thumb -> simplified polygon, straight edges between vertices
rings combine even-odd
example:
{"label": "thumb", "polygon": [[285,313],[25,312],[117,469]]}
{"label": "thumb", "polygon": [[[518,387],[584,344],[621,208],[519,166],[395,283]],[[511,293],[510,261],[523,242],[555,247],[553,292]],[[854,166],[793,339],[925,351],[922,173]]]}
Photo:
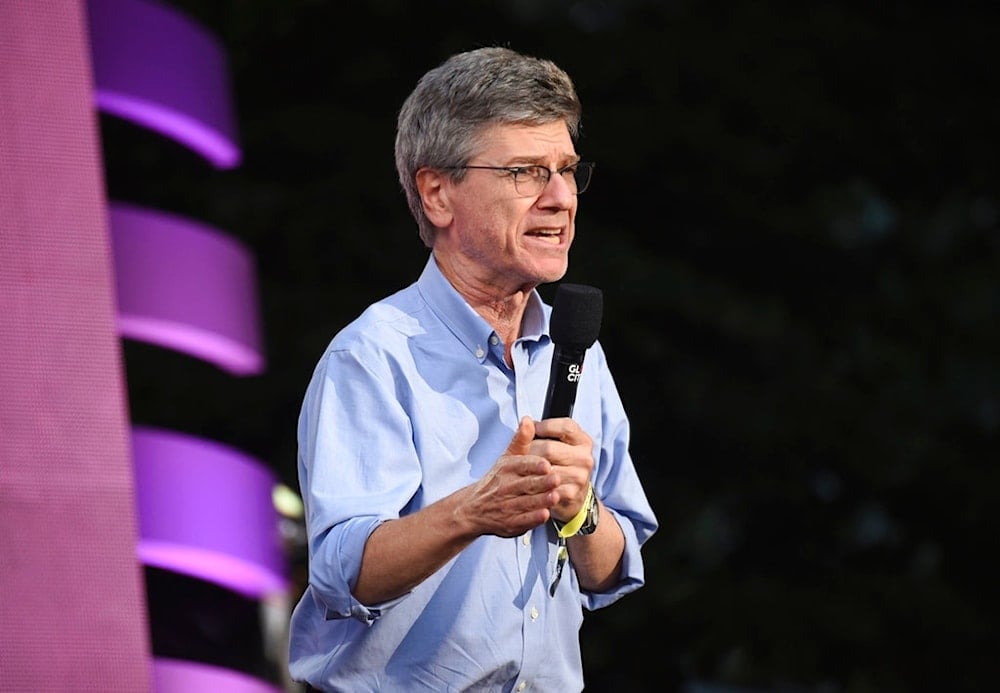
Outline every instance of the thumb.
{"label": "thumb", "polygon": [[529,454],[529,447],[535,436],[535,427],[534,422],[529,415],[522,417],[511,441],[505,453],[513,455],[522,455]]}

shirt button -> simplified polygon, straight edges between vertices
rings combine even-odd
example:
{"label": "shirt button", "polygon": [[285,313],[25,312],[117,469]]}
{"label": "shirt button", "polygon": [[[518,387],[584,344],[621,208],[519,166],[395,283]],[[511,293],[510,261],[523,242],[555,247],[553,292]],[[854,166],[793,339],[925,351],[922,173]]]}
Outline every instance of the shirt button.
{"label": "shirt button", "polygon": [[521,541],[524,546],[528,546],[530,543],[530,533],[527,533],[522,536]]}
{"label": "shirt button", "polygon": [[481,346],[477,346],[476,351],[475,353],[477,358],[481,358],[485,355],[485,351],[484,350]]}
{"label": "shirt button", "polygon": [[523,691],[527,688],[527,683],[523,681],[518,684],[517,689],[519,691]]}
{"label": "shirt button", "polygon": [[495,334],[490,336],[489,341],[491,345],[495,346],[499,343],[499,339]]}
{"label": "shirt button", "polygon": [[538,609],[536,607],[532,607],[530,611],[530,617],[532,621],[537,620],[539,613]]}

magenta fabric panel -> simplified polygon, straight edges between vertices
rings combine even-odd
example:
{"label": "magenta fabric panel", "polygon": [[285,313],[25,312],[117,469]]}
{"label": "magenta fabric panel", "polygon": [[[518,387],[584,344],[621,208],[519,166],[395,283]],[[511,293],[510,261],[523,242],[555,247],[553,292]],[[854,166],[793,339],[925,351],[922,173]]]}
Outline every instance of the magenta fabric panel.
{"label": "magenta fabric panel", "polygon": [[154,661],[155,693],[281,693],[282,689],[244,674],[221,668],[198,663],[157,657]]}
{"label": "magenta fabric panel", "polygon": [[212,363],[236,375],[258,374],[264,369],[263,339],[260,321],[255,259],[250,251],[235,239],[207,225],[181,216],[121,203],[113,203],[109,209],[116,269],[121,336],[176,350]]}
{"label": "magenta fabric panel", "polygon": [[118,116],[173,139],[204,157],[218,168],[227,169],[239,165],[241,158],[226,52],[214,36],[184,14],[164,3],[152,0],[88,0],[97,104],[102,112]]}
{"label": "magenta fabric panel", "polygon": [[278,515],[271,498],[277,481],[276,475],[259,461],[231,447],[212,441],[153,427],[137,426],[132,430],[141,536],[139,555],[145,564],[171,570],[216,583],[247,596],[258,598],[287,591],[289,585]]}
{"label": "magenta fabric panel", "polygon": [[85,15],[81,0],[2,0],[0,8],[0,458],[0,691],[149,691],[152,671],[142,568],[136,556],[138,538],[121,345],[116,327],[113,271]]}

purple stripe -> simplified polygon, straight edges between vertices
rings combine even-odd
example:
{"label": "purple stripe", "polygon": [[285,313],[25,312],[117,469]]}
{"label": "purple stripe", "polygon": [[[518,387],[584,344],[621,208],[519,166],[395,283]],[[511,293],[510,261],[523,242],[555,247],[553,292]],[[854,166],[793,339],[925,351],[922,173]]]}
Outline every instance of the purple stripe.
{"label": "purple stripe", "polygon": [[216,167],[225,169],[237,166],[241,159],[226,53],[214,36],[185,15],[165,4],[135,0],[89,0],[88,5],[97,106],[103,111],[123,118],[173,139],[209,160]]}
{"label": "purple stripe", "polygon": [[260,320],[255,261],[251,252],[235,239],[209,226],[180,216],[120,203],[111,203],[110,218],[116,267],[119,321],[122,336],[173,349],[212,363],[234,374],[243,375],[261,373],[265,367]]}
{"label": "purple stripe", "polygon": [[144,563],[214,582],[248,596],[259,597],[288,589],[288,580],[278,515],[271,499],[277,476],[259,461],[235,449],[212,441],[154,428],[136,426],[132,434],[140,528],[139,554]]}

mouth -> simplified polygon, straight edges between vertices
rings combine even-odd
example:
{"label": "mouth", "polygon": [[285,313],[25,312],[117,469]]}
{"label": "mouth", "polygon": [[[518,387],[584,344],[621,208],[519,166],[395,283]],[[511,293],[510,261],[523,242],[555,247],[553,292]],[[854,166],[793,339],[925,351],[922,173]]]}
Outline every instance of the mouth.
{"label": "mouth", "polygon": [[527,236],[545,241],[551,244],[556,245],[560,243],[563,235],[562,229],[556,228],[539,228],[527,232]]}

